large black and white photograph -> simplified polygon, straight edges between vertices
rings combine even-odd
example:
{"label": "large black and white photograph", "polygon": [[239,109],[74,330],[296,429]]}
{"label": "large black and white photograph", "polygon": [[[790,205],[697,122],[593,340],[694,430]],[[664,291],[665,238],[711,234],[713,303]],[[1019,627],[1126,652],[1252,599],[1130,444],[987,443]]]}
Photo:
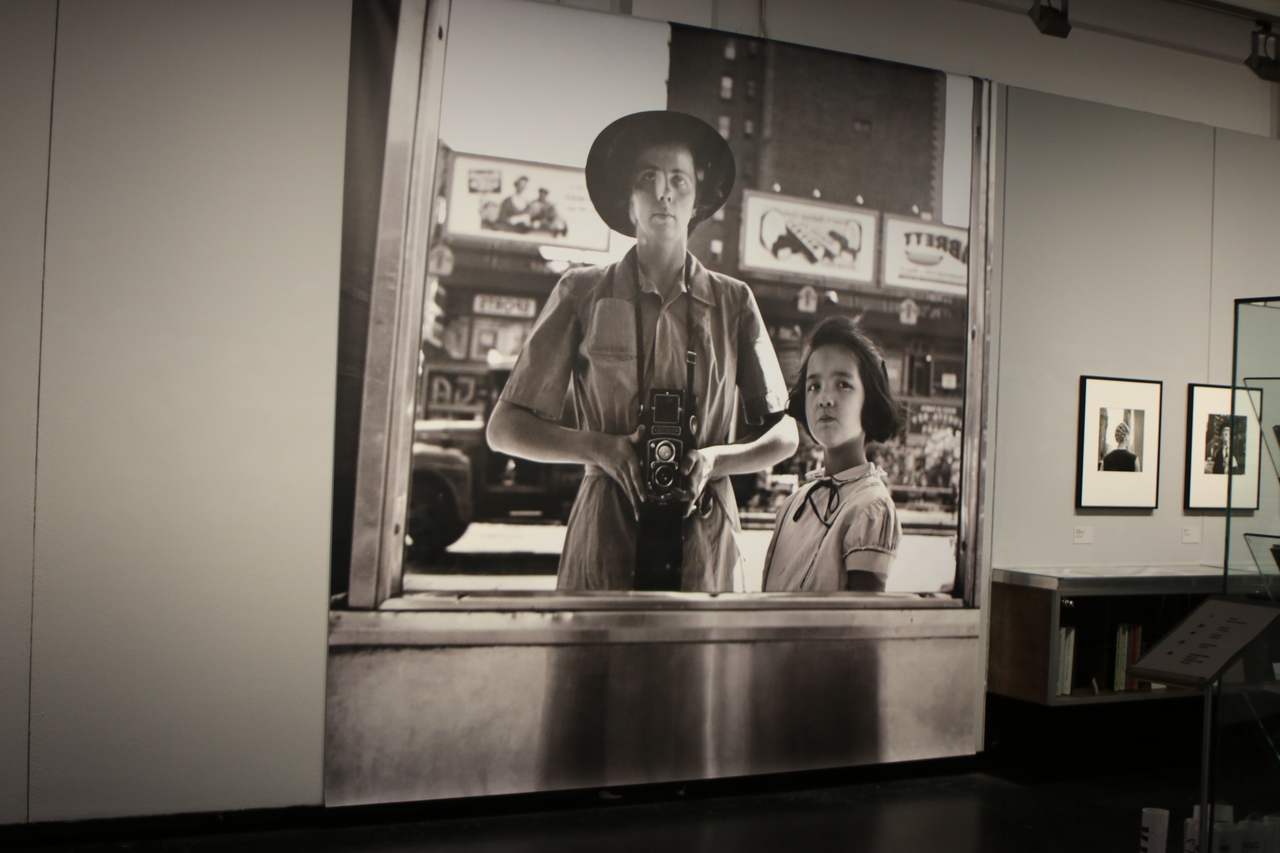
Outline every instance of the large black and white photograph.
{"label": "large black and white photograph", "polygon": [[1237,389],[1234,394],[1229,386],[1208,385],[1192,383],[1188,387],[1188,418],[1185,505],[1188,509],[1256,509],[1259,501],[1259,476],[1262,438],[1260,421],[1263,399],[1262,389]]}
{"label": "large black and white photograph", "polygon": [[[968,173],[938,174],[946,143],[968,147],[972,121],[938,121],[949,79],[940,73],[676,26],[647,53],[629,89],[571,104],[589,115],[622,114],[608,121],[553,122],[549,96],[518,102],[509,82],[479,99],[500,109],[476,111],[468,94],[495,75],[494,39],[471,46],[455,25],[448,56],[439,135],[444,228],[433,228],[432,252],[448,266],[429,282],[417,401],[404,589],[763,591],[769,544],[783,503],[814,474],[852,471],[884,494],[890,540],[869,545],[851,540],[845,549],[888,548],[894,568],[882,578],[888,591],[945,593],[953,582],[965,344]],[[860,462],[832,471],[819,438],[785,416],[821,321],[844,316],[862,331],[871,375],[902,419],[895,429],[864,438]],[[675,530],[684,550],[670,580],[635,579],[634,550],[652,523]],[[820,72],[860,86],[845,128],[815,114],[817,92],[800,84]],[[698,434],[657,442],[655,435],[653,388],[680,391]],[[466,454],[468,476],[458,477],[446,449]],[[892,278],[877,274],[880,255],[893,259]],[[911,139],[890,153],[877,139]],[[944,224],[944,200],[962,214]],[[633,323],[630,301],[639,299],[640,324]],[[505,573],[511,554],[525,570]]]}
{"label": "large black and white photograph", "polygon": [[[970,217],[986,193],[974,184],[984,84],[966,77],[735,34],[509,0],[427,5],[421,95],[400,114],[392,79],[386,156],[398,128],[417,128],[413,159],[383,166],[383,232],[389,189],[404,193],[407,215],[397,264],[381,241],[373,268],[400,276],[384,322],[373,303],[366,351],[386,360],[366,362],[359,464],[382,464],[358,483],[350,574],[335,582],[331,630],[328,801],[346,803],[570,787],[923,757],[967,751],[968,687],[949,697],[935,680],[954,681],[976,650],[976,629],[932,626],[973,622],[961,558],[966,410],[969,397]],[[851,608],[886,637],[922,636],[887,653],[839,613]],[[540,56],[537,75],[527,74],[528,49],[570,31],[580,49]],[[419,780],[394,755],[404,739],[439,772]],[[426,742],[411,708],[429,693],[440,738]],[[610,627],[613,610],[632,613],[656,648]],[[376,395],[386,396],[383,420],[369,419]],[[736,651],[702,639],[740,637]],[[795,642],[754,644],[759,631]],[[396,52],[405,54],[406,0]],[[446,661],[438,647],[466,646]],[[913,654],[910,671],[890,658]],[[436,29],[448,50],[432,52]]]}
{"label": "large black and white photograph", "polygon": [[1157,506],[1162,384],[1158,381],[1080,376],[1076,494],[1076,507],[1081,508],[1104,507],[1153,509]]}

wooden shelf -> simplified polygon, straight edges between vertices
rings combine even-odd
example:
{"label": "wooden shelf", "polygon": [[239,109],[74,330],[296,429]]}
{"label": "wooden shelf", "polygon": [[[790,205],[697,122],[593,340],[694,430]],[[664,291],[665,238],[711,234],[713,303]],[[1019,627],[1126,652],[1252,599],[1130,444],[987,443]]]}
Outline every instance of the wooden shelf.
{"label": "wooden shelf", "polygon": [[[1196,691],[1181,689],[1118,691],[1100,689],[1095,693],[1091,682],[1113,684],[1116,626],[1122,623],[1142,624],[1144,647],[1149,647],[1210,594],[1251,592],[1261,588],[1261,577],[1233,576],[1225,586],[1221,568],[1184,566],[1064,567],[993,570],[992,578],[988,692],[1054,707],[1178,698],[1201,695]],[[1074,625],[1076,640],[1071,694],[1058,696],[1059,626]]]}

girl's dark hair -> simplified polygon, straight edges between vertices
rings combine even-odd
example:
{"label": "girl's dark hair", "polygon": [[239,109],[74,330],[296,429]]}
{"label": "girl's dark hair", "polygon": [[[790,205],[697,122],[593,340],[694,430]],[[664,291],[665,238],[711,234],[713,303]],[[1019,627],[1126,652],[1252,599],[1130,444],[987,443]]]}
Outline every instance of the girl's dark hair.
{"label": "girl's dark hair", "polygon": [[811,333],[806,346],[798,378],[791,388],[787,412],[810,433],[805,412],[805,391],[808,364],[814,350],[823,346],[832,345],[841,347],[853,354],[857,362],[864,391],[864,403],[861,418],[868,442],[885,442],[900,434],[906,425],[906,417],[902,405],[895,400],[889,386],[887,367],[879,348],[861,329],[854,319],[844,316],[831,316],[820,322]]}

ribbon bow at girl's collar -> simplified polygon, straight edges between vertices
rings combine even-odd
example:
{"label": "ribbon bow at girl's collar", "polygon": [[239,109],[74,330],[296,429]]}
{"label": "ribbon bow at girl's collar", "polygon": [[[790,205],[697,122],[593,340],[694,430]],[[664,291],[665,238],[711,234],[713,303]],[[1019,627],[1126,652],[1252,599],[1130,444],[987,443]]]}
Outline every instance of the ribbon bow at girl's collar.
{"label": "ribbon bow at girl's collar", "polygon": [[[841,500],[840,493],[841,486],[858,480],[875,470],[874,465],[870,463],[849,470],[849,476],[831,475],[824,475],[816,471],[812,475],[814,483],[793,515],[792,521],[799,521],[807,505],[812,508],[815,515],[823,525],[829,529],[839,508]],[[825,511],[820,506],[820,499],[815,496],[821,488],[827,490]]]}
{"label": "ribbon bow at girl's collar", "polygon": [[[793,522],[799,521],[807,506],[812,508],[815,515],[823,525],[829,529],[839,508],[840,502],[840,495],[839,488],[842,483],[833,476],[824,476],[815,480],[805,497],[796,510],[792,518]],[[819,490],[824,488],[828,490],[825,511],[821,509],[815,495]]]}

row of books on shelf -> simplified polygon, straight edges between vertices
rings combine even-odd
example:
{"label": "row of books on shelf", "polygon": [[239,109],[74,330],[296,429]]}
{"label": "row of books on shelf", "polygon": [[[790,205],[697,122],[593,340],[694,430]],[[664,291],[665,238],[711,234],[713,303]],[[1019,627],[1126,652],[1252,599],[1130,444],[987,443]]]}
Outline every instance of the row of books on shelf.
{"label": "row of books on shelf", "polygon": [[[1120,623],[1116,627],[1112,680],[1109,686],[1113,692],[1134,691],[1139,689],[1140,681],[1129,675],[1129,668],[1138,661],[1142,653],[1143,628],[1141,624]],[[1056,695],[1062,696],[1071,694],[1075,664],[1076,628],[1072,626],[1061,626],[1059,630],[1059,638]],[[1100,686],[1096,677],[1090,680],[1096,694]]]}

